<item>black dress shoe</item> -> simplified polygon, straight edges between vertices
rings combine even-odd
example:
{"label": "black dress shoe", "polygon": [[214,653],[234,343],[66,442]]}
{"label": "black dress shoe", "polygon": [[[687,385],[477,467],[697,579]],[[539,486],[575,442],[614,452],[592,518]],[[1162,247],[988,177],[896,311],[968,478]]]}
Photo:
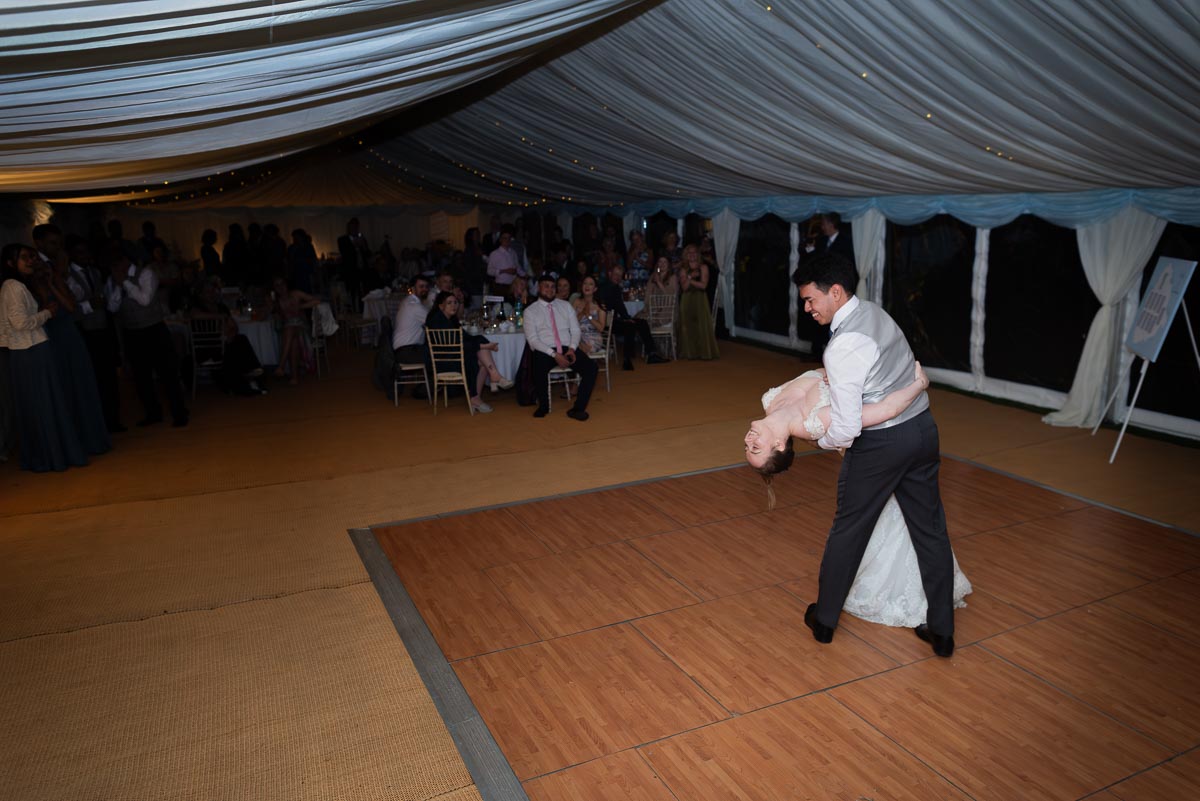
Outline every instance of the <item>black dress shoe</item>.
{"label": "black dress shoe", "polygon": [[669,361],[656,353],[648,355],[645,361],[649,364],[661,364]]}
{"label": "black dress shoe", "polygon": [[921,624],[914,629],[915,634],[922,640],[928,643],[932,646],[933,653],[937,656],[945,658],[952,656],[955,646],[954,640],[952,636],[945,636],[932,633],[928,628],[926,624]]}
{"label": "black dress shoe", "polygon": [[548,408],[539,407],[533,412],[533,417],[538,418],[544,418],[548,413]]}
{"label": "black dress shoe", "polygon": [[812,630],[813,636],[816,641],[823,644],[827,644],[831,642],[834,633],[833,629],[819,622],[816,617],[817,604],[813,603],[807,607],[804,617],[805,624]]}
{"label": "black dress shoe", "polygon": [[566,412],[567,416],[580,421],[585,421],[589,419],[590,414],[583,410],[578,410],[573,407]]}

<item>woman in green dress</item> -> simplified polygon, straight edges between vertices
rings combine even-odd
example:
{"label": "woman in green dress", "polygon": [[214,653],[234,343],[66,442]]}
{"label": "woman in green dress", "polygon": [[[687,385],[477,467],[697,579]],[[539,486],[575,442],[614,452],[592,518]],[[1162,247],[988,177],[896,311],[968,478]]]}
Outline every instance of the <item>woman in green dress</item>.
{"label": "woman in green dress", "polygon": [[683,251],[679,274],[680,296],[677,319],[680,358],[708,360],[718,358],[719,352],[713,328],[707,293],[707,288],[710,277],[707,265],[701,260],[698,248],[694,245],[688,245]]}

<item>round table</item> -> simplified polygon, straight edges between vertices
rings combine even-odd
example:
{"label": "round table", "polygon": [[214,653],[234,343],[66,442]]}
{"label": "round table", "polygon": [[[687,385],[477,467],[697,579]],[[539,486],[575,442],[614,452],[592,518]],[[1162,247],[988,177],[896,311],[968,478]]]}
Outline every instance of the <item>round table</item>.
{"label": "round table", "polygon": [[239,332],[246,336],[259,361],[263,365],[277,365],[279,361],[279,337],[272,320],[257,321],[247,318],[235,317]]}
{"label": "round table", "polygon": [[526,340],[523,332],[519,331],[514,333],[484,332],[483,335],[498,345],[498,350],[493,355],[496,366],[501,375],[507,379],[514,380],[526,345]]}

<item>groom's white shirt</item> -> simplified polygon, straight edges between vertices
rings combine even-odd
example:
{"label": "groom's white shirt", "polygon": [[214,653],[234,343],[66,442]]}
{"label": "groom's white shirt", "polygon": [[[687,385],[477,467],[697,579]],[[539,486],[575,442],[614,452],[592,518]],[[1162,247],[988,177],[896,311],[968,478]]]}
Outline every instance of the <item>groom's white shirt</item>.
{"label": "groom's white shirt", "polygon": [[[879,345],[867,335],[853,331],[847,332],[831,340],[825,351],[823,359],[830,386],[830,424],[825,434],[816,442],[822,449],[848,448],[862,431],[862,411],[864,388],[871,367],[878,360],[880,353]],[[860,303],[858,296],[853,296],[834,315],[831,321],[831,336]]]}

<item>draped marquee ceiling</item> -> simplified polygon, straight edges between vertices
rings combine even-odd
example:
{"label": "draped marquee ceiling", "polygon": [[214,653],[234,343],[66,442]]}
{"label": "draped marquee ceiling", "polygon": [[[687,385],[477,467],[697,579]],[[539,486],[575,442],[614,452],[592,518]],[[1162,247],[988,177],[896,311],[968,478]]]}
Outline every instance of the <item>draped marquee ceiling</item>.
{"label": "draped marquee ceiling", "polygon": [[[991,197],[1016,193],[1091,193],[1072,197],[1111,198],[1111,190],[1138,190],[1182,221],[1200,220],[1200,9],[1195,0],[1012,0],[963,4],[954,0],[661,0],[332,0],[99,2],[95,0],[43,0],[35,10],[0,1],[0,191],[35,196],[87,189],[122,198],[131,188],[169,200],[235,168],[254,177],[254,186],[233,185],[210,203],[294,205],[297,196],[336,203],[426,201],[658,206],[687,199],[735,199],[744,217],[772,198]],[[285,158],[273,169],[250,166],[315,148],[316,158]]]}

